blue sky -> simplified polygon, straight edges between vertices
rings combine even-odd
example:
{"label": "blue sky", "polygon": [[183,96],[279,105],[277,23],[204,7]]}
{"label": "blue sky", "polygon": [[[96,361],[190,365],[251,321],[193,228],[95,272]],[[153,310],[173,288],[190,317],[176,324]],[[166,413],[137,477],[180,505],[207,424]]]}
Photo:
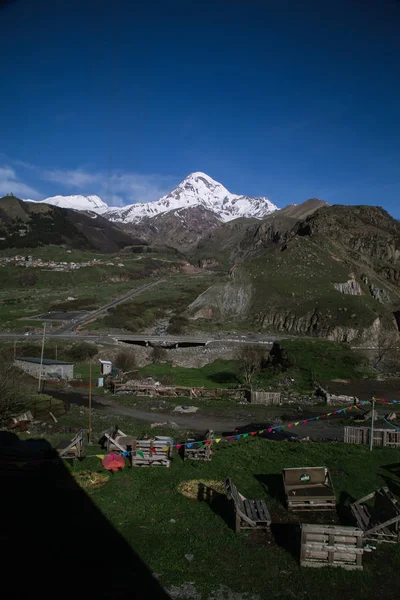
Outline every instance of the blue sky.
{"label": "blue sky", "polygon": [[2,43],[0,67],[1,94],[0,129],[0,192],[38,199],[57,194],[98,194],[111,205],[158,199],[192,171],[204,171],[237,194],[264,195],[281,207],[316,196],[336,204],[379,204],[400,218],[400,5],[396,0],[145,0],[39,0],[0,0]]}

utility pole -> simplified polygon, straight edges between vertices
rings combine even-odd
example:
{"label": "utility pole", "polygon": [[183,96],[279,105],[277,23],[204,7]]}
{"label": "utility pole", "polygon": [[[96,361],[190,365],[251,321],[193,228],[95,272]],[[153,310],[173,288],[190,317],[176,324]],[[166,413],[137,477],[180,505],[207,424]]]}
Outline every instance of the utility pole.
{"label": "utility pole", "polygon": [[42,371],[43,363],[44,351],[45,337],[46,327],[46,323],[44,323],[43,335],[42,339],[41,356],[40,366],[38,384],[38,392],[40,395],[41,389]]}
{"label": "utility pole", "polygon": [[88,437],[89,445],[92,441],[92,413],[91,415],[92,409],[92,357],[89,357],[89,390],[88,423]]}
{"label": "utility pole", "polygon": [[374,425],[375,405],[375,397],[372,397],[372,402],[371,400],[372,408],[371,424],[370,437],[370,451],[374,450],[373,449],[373,443]]}

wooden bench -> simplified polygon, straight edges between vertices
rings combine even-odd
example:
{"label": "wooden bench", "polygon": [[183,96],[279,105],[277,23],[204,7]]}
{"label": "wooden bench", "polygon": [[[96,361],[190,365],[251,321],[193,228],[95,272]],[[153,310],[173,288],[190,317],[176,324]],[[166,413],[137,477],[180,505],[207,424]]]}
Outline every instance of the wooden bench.
{"label": "wooden bench", "polygon": [[341,567],[348,570],[362,570],[363,540],[363,533],[361,529],[352,527],[321,525],[302,524],[301,529],[301,540],[300,563],[301,567]]}
{"label": "wooden bench", "polygon": [[400,507],[399,502],[387,487],[383,487],[368,495],[358,500],[351,505],[351,510],[357,522],[358,526],[362,529],[365,539],[377,542],[400,543]]}
{"label": "wooden bench", "polygon": [[60,458],[71,459],[79,458],[83,457],[86,443],[87,439],[87,434],[86,430],[82,429],[71,439],[65,439],[60,441],[55,448]]}
{"label": "wooden bench", "polygon": [[212,451],[212,444],[214,437],[214,432],[210,429],[206,434],[203,441],[197,441],[193,439],[188,439],[184,447],[184,458],[187,459],[196,460],[211,461]]}
{"label": "wooden bench", "polygon": [[152,439],[142,440],[138,440],[134,436],[127,435],[116,427],[112,427],[102,433],[99,443],[108,453],[124,454],[127,453],[132,466],[161,466],[170,467],[173,441],[170,437],[156,436]]}
{"label": "wooden bench", "polygon": [[232,502],[235,514],[235,529],[236,533],[245,529],[261,529],[266,530],[270,528],[271,522],[271,518],[265,501],[261,500],[249,500],[239,493],[236,487],[228,476],[225,481],[225,489],[228,500]]}
{"label": "wooden bench", "polygon": [[325,467],[306,467],[302,468],[288,468],[283,470],[283,480],[288,510],[293,511],[335,510],[336,506],[336,499],[332,483],[328,469]]}

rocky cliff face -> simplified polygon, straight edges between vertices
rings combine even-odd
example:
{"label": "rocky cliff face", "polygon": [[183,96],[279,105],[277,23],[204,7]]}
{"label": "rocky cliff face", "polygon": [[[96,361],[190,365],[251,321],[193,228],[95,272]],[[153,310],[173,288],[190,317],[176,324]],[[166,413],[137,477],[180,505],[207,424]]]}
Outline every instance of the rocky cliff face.
{"label": "rocky cliff face", "polygon": [[[224,228],[217,230],[216,235],[225,241],[221,246],[228,249],[224,258],[230,257],[233,274],[242,274],[234,282],[232,278],[209,289],[190,307],[189,314],[197,314],[197,318],[228,319],[233,315],[246,326],[266,331],[315,336],[340,341],[352,341],[366,337],[372,342],[381,328],[397,330],[399,319],[394,318],[400,311],[400,224],[379,207],[324,206],[296,222],[292,207],[290,212],[278,211],[259,223],[249,223],[223,238]],[[239,302],[238,298],[246,298],[246,302]]]}
{"label": "rocky cliff face", "polygon": [[203,236],[212,232],[221,226],[221,222],[217,216],[212,212],[201,206],[196,206],[188,208],[183,208],[161,214],[151,218],[145,217],[141,220],[140,224],[134,224],[126,225],[125,229],[132,234],[143,239],[148,243],[152,245],[161,245],[170,246],[182,251],[186,251],[196,245]]}

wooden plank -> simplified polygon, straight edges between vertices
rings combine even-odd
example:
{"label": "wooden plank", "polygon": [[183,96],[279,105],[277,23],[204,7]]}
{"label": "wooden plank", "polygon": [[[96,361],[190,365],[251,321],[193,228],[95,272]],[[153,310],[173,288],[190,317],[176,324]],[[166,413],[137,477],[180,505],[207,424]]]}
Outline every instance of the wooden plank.
{"label": "wooden plank", "polygon": [[261,500],[256,500],[256,505],[257,511],[259,515],[259,520],[264,521],[270,525],[271,523],[271,519],[270,514],[268,510],[268,508],[265,502]]}
{"label": "wooden plank", "polygon": [[244,506],[246,515],[255,523],[258,521],[257,516],[254,505],[254,501],[250,500],[245,500],[243,504]]}

